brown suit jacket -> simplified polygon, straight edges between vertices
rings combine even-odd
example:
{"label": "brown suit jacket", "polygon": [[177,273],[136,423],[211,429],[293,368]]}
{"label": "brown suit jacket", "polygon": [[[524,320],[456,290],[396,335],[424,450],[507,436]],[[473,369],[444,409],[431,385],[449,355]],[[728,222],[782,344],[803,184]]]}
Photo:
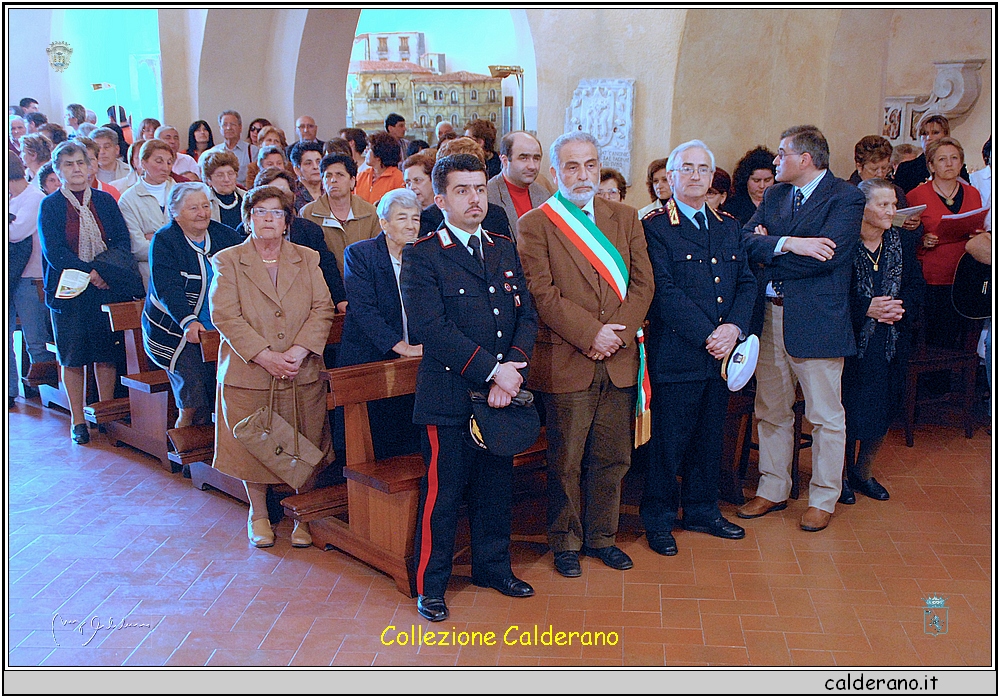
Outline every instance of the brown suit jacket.
{"label": "brown suit jacket", "polygon": [[280,353],[297,344],[312,352],[302,363],[296,382],[305,385],[318,380],[323,366],[323,355],[335,311],[328,287],[318,266],[319,254],[313,250],[283,240],[280,252],[276,288],[254,246],[252,237],[240,244],[221,251],[212,258],[215,273],[210,290],[211,317],[221,336],[218,358],[219,382],[243,388],[269,389],[270,373],[251,360],[266,347]]}
{"label": "brown suit jacket", "polygon": [[517,245],[526,279],[539,316],[539,328],[527,388],[554,393],[581,392],[592,384],[596,364],[585,355],[604,324],[615,323],[626,325],[626,329],[617,333],[625,343],[605,364],[612,382],[621,389],[637,383],[638,354],[635,336],[645,317],[653,296],[653,277],[642,226],[633,207],[595,197],[594,203],[596,224],[621,254],[629,270],[629,286],[624,303],[620,302],[615,292],[563,233],[538,209],[529,212],[518,220]]}

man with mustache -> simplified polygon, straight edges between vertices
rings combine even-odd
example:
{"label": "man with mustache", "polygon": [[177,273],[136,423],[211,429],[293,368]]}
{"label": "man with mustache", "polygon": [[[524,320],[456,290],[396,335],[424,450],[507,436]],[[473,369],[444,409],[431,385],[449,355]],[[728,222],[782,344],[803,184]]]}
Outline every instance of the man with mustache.
{"label": "man with mustache", "polygon": [[471,445],[469,420],[473,410],[469,390],[487,392],[490,407],[505,408],[516,397],[525,378],[537,331],[536,316],[512,239],[482,228],[486,207],[486,168],[476,155],[456,154],[439,158],[432,171],[434,201],[444,214],[444,223],[436,232],[404,248],[399,282],[410,342],[423,345],[423,357],[418,370],[413,422],[424,426],[421,445],[428,471],[421,483],[414,556],[418,613],[434,623],[449,616],[444,596],[452,568],[458,509],[467,491],[471,539],[473,584],[513,597],[533,596],[532,586],[513,575],[509,550],[511,522],[513,461]]}
{"label": "man with mustache", "polygon": [[621,481],[631,462],[633,416],[644,412],[648,402],[648,381],[639,381],[644,355],[640,330],[653,296],[653,277],[641,223],[632,207],[597,197],[601,167],[598,142],[591,134],[578,131],[559,136],[550,147],[551,172],[559,191],[538,208],[518,219],[517,241],[524,271],[539,317],[539,330],[528,389],[537,390],[545,409],[548,450],[548,536],[556,570],[565,577],[580,577],[579,553],[596,557],[613,569],[631,569],[633,561],[615,545],[618,524]]}

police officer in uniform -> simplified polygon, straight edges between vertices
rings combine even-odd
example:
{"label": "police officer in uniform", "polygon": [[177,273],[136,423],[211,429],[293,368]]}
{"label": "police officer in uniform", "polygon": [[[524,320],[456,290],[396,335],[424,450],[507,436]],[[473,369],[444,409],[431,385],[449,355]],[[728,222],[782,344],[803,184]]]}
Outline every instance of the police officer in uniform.
{"label": "police officer in uniform", "polygon": [[512,458],[499,458],[470,444],[469,423],[472,412],[469,390],[488,391],[490,407],[507,407],[526,379],[537,330],[537,318],[512,239],[482,229],[486,207],[486,173],[483,163],[475,156],[460,154],[438,159],[431,175],[436,203],[444,214],[444,223],[433,235],[422,238],[404,250],[400,286],[412,341],[423,345],[423,358],[418,371],[413,422],[424,426],[422,448],[428,471],[422,481],[415,544],[417,611],[431,622],[448,618],[444,595],[451,574],[458,508],[467,492],[472,544],[472,582],[478,586],[493,588],[510,597],[533,596],[533,587],[513,575],[509,555],[513,467]]}
{"label": "police officer in uniform", "polygon": [[[677,555],[677,545],[672,533],[679,505],[683,507],[683,528],[729,539],[744,538],[744,529],[724,519],[717,505],[724,422],[729,392],[721,374],[721,362],[748,331],[758,286],[741,247],[740,225],[735,217],[714,211],[705,204],[715,168],[714,157],[703,142],[694,139],[675,148],[666,163],[674,195],[664,207],[647,215],[642,221],[654,275],[655,292],[649,314],[648,344],[652,387],[652,457],[649,464],[640,510],[650,549],[662,555]],[[682,486],[678,488],[677,475],[682,475]]]}

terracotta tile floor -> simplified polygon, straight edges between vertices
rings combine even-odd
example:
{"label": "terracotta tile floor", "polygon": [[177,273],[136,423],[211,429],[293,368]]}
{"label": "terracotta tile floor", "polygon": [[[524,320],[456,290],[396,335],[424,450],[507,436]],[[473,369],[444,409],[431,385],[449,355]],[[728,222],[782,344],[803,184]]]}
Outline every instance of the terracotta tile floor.
{"label": "terracotta tile floor", "polygon": [[[828,530],[809,535],[796,527],[806,499],[791,503],[786,511],[748,522],[745,540],[727,541],[678,531],[679,556],[667,559],[649,552],[634,517],[624,516],[619,544],[634,558],[635,569],[621,574],[584,558],[582,579],[566,580],[556,574],[543,544],[517,541],[513,547],[516,572],[537,589],[534,599],[514,600],[471,586],[467,578],[454,578],[448,596],[453,620],[429,628],[387,577],[337,551],[289,547],[290,521],[277,525],[277,546],[262,551],[247,547],[245,506],[219,493],[195,490],[187,479],[166,473],[151,459],[128,448],[115,448],[96,432],[89,447],[70,444],[67,415],[21,400],[9,418],[8,636],[10,665],[79,666],[126,665],[845,665],[989,665],[993,607],[990,438],[980,429],[970,441],[954,428],[921,426],[913,449],[905,448],[901,432],[891,432],[876,464],[877,475],[893,495],[885,504],[860,497],[855,507],[840,506]],[[502,634],[506,628],[617,633],[618,643],[604,646],[384,646],[378,637],[387,626]],[[935,637],[923,632],[923,599],[934,592],[948,598],[949,632]],[[541,534],[542,506],[537,498],[519,505],[514,526],[520,533]]]}

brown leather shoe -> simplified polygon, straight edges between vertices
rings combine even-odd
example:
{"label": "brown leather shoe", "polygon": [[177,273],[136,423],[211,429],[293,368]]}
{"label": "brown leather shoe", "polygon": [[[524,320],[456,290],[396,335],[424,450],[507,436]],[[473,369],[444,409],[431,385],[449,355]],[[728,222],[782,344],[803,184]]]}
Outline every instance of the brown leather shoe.
{"label": "brown leather shoe", "polygon": [[800,526],[802,530],[812,532],[820,531],[826,528],[830,521],[832,514],[815,507],[808,507],[800,521]]}
{"label": "brown leather shoe", "polygon": [[759,496],[755,496],[752,500],[737,508],[736,513],[738,517],[745,519],[757,518],[771,512],[783,510],[787,507],[787,501],[778,502],[776,503]]}

